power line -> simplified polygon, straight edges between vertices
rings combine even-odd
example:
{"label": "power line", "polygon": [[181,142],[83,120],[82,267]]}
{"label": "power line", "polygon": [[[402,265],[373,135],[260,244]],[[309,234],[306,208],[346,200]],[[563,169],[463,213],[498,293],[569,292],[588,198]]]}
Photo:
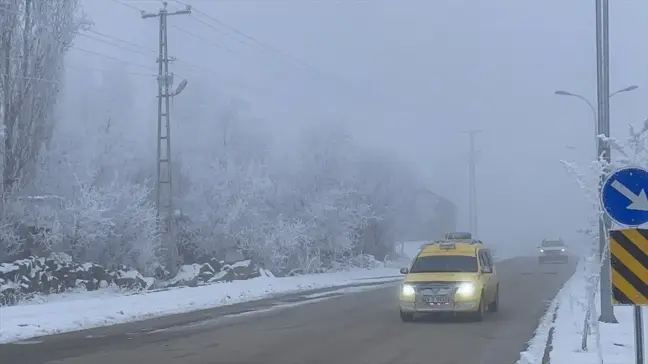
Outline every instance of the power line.
{"label": "power line", "polygon": [[[228,37],[242,44],[250,46],[254,45],[261,49],[277,55],[291,64],[301,66],[301,68],[311,72],[315,76],[324,80],[329,81],[333,80],[344,85],[348,91],[350,83],[337,76],[325,73],[317,69],[308,63],[280,49],[258,39],[235,27],[230,25],[215,17],[203,11],[192,6],[187,2],[180,0],[170,0],[178,4],[191,8],[193,12],[201,15],[216,25],[213,25],[203,20],[198,18],[191,14],[190,17],[200,23],[223,35]],[[121,3],[125,0],[110,0],[114,2]],[[224,50],[223,47],[214,45],[212,42],[208,42],[212,45]],[[142,10],[133,6],[132,9],[137,10],[141,12]]]}
{"label": "power line", "polygon": [[241,55],[225,47],[214,42],[210,41],[203,37],[184,29],[173,25],[170,26],[170,28],[173,28],[191,36],[204,42],[214,47],[234,55],[240,56]]}
{"label": "power line", "polygon": [[[179,67],[183,65],[195,72],[206,73],[216,76],[220,80],[244,89],[250,91],[257,92],[254,88],[241,82],[229,80],[223,80],[223,76],[214,71],[177,57],[173,57],[170,61],[178,62]],[[157,53],[149,48],[119,38],[95,31],[89,31],[91,32],[121,43],[128,44],[132,46],[148,52]],[[126,63],[130,63],[142,68],[153,69],[153,67],[130,62],[116,57],[110,56],[93,51],[82,49],[75,47],[76,49],[102,57]],[[181,28],[174,26],[169,26],[188,34],[204,42],[215,47],[219,46],[213,42],[208,42],[208,40],[196,34]],[[113,43],[93,37],[88,37],[91,39],[112,45],[132,52],[141,53],[132,49],[126,48],[118,44]],[[230,50],[222,47],[218,48],[236,55],[240,55]]]}
{"label": "power line", "polygon": [[[143,52],[158,53],[147,47],[94,30],[87,29],[83,32],[76,32],[78,34],[98,42],[106,44],[132,52],[145,55],[149,55]],[[206,68],[175,57],[172,59],[183,64],[197,72],[208,73],[229,84],[249,91],[258,92],[264,92],[239,81],[228,80],[224,80],[222,75]],[[145,69],[153,69],[153,67],[130,61],[120,58],[72,45],[69,48],[107,59]],[[204,42],[207,44],[234,55],[241,56],[241,54],[237,53],[214,42],[209,41],[203,37],[179,27],[173,26],[176,29]],[[64,67],[74,68],[91,71],[95,71],[109,73],[118,73],[142,76],[152,76],[144,73],[117,71],[113,71],[70,65],[64,65]],[[202,20],[189,15],[194,19],[208,27],[237,41],[247,45],[248,43]],[[109,0],[141,13],[141,9],[124,3],[123,0]],[[239,34],[243,35],[248,39],[253,40],[258,44],[264,44],[264,43],[240,31],[236,30]],[[112,40],[113,42],[98,38],[85,33],[85,32],[97,35]],[[8,10],[13,13],[20,14],[20,12]],[[213,18],[207,14],[203,14],[208,18]],[[127,45],[136,49],[129,48],[122,45]],[[123,43],[118,44],[114,42]]]}
{"label": "power line", "polygon": [[192,15],[190,17],[200,23],[214,30],[220,34],[222,34],[242,44],[247,45],[247,43],[241,39],[237,38],[231,34],[224,31]]}
{"label": "power line", "polygon": [[151,78],[153,78],[156,76],[152,73],[132,72],[116,70],[109,70],[97,68],[88,67],[84,66],[73,65],[67,64],[69,65],[64,65],[65,68],[69,68],[89,71],[93,71],[103,73],[125,74],[130,75],[139,76],[143,76]]}
{"label": "power line", "polygon": [[[174,25],[169,26],[196,38],[214,47],[234,55],[240,55],[229,49],[209,41],[203,37]],[[153,53],[157,53],[157,51],[151,49],[119,38],[95,31],[89,30],[89,32],[97,34],[118,42],[130,45]],[[204,67],[199,66],[174,56],[171,61],[176,61],[184,64],[190,68],[198,71],[205,72],[215,75],[220,78],[222,76]],[[136,7],[127,5],[122,2],[125,0],[109,0],[137,11],[141,13],[144,11]],[[226,35],[232,36],[199,19],[195,18],[191,13],[189,16],[206,25]],[[231,37],[236,40],[241,41],[241,40],[234,37]],[[106,41],[95,39],[96,40],[106,43]],[[244,86],[245,88],[249,89],[249,87]],[[112,45],[118,46],[116,43]]]}
{"label": "power line", "polygon": [[[147,54],[137,50],[131,49],[115,43],[111,42],[80,32],[75,32],[76,35],[80,35],[99,42],[110,45],[129,51],[149,56]],[[97,34],[115,41],[124,43],[125,44],[129,44],[134,47],[142,49],[146,51],[155,53],[156,52],[136,44],[102,33],[90,30],[84,30],[87,32]],[[118,60],[125,63],[132,63],[132,62],[107,55],[101,54],[95,51],[86,50],[78,47],[79,46],[70,45],[70,48],[76,49],[84,52],[115,60]],[[64,43],[64,41],[58,39],[53,41],[60,44]],[[2,30],[13,31],[12,29],[3,28]],[[150,68],[150,66],[139,65],[139,66],[148,67]]]}
{"label": "power line", "polygon": [[126,7],[137,11],[141,13],[143,10],[136,7],[125,2],[118,0],[109,0],[115,3]]}
{"label": "power line", "polygon": [[77,34],[88,38],[96,41],[116,47],[122,49],[132,52],[148,56],[150,54],[134,49],[125,47],[118,44],[101,39],[92,36],[87,34],[81,33],[77,33]]}
{"label": "power line", "polygon": [[[319,75],[325,74],[308,63],[291,55],[286,52],[244,32],[192,6],[194,12],[202,15],[217,24],[239,35],[261,47],[305,68]],[[205,22],[193,16],[192,18],[216,30],[221,33],[226,35],[246,45],[246,43],[235,37],[231,34],[208,24]],[[187,6],[191,6],[190,4],[180,0],[171,0],[179,4]]]}
{"label": "power line", "polygon": [[[94,41],[106,44],[132,52],[145,54],[137,50],[153,53],[157,52],[138,44],[103,33],[85,28],[85,32],[100,36],[123,44],[116,44],[84,33],[78,32],[76,33]],[[264,93],[264,91],[243,82],[232,80],[223,80],[223,75],[217,73],[204,67],[198,66],[182,59],[175,58],[175,60],[189,67],[202,73],[206,72],[215,76],[222,81],[250,91]],[[153,67],[83,48],[73,45],[68,45],[71,49],[107,59],[145,69],[153,69]],[[241,31],[218,20],[208,14],[200,11],[204,16],[220,25],[225,26],[234,31],[248,40],[252,40],[258,46],[265,46],[264,49],[272,49],[285,56],[290,57],[283,52],[258,40],[257,38],[250,36]],[[194,37],[199,39],[207,44],[232,54],[242,56],[242,55],[213,42],[209,42],[205,39],[182,28],[185,33],[190,34]],[[241,39],[200,19],[193,17],[196,20],[212,29],[244,44],[250,45]],[[148,74],[132,72],[121,72],[64,65],[63,67],[75,68],[87,70],[95,70],[99,72],[128,74],[144,76],[149,76]],[[109,0],[115,3],[136,11],[142,14],[142,9],[124,2],[124,0]],[[24,14],[22,12],[1,7],[0,11],[21,15]],[[136,48],[136,49],[127,48],[124,44]],[[65,43],[61,40],[54,40],[59,43]],[[15,29],[6,29],[10,31],[15,31]]]}
{"label": "power line", "polygon": [[90,29],[89,29],[85,32],[89,32],[112,40],[121,43],[128,45],[154,53],[158,53],[155,50],[148,48],[138,44],[134,43],[103,33]]}
{"label": "power line", "polygon": [[[129,42],[119,38],[95,31],[90,31],[93,33],[100,34],[100,35],[121,43],[128,44],[134,47],[142,49],[142,50],[156,54],[158,52],[149,48],[142,46],[138,44]],[[200,71],[213,72],[203,67],[199,66],[192,63],[176,57],[172,57],[174,58],[169,61],[175,61],[183,63],[190,67]],[[88,37],[91,39],[133,52],[144,54],[144,53],[135,50],[120,46],[119,44],[113,43],[93,37]],[[200,39],[206,42],[207,40],[193,33],[180,28],[175,26],[170,26]],[[118,59],[118,58],[110,56],[104,55],[100,56],[108,57],[114,59]],[[141,67],[154,68],[150,66],[140,65]],[[119,59],[120,61],[129,63],[129,61]],[[233,53],[232,51],[224,48],[222,49]],[[97,55],[101,55],[99,53],[95,52],[93,53]],[[87,37],[89,35],[81,34]],[[211,45],[216,46],[215,43]]]}
{"label": "power line", "polygon": [[[151,73],[133,72],[124,71],[118,70],[109,70],[71,64],[65,64],[61,67],[68,68],[77,69],[90,71],[94,71],[102,73],[113,73],[133,75],[150,77],[154,77],[155,75]],[[0,57],[0,59],[7,59],[22,62],[24,59],[24,57]],[[38,80],[42,80],[52,82],[60,82],[58,81],[40,79]],[[16,78],[25,78],[22,76],[10,76]],[[39,79],[32,77],[27,77],[30,78]]]}
{"label": "power line", "polygon": [[[133,62],[116,57],[85,49],[72,45],[69,48],[74,49],[97,56],[127,64],[130,64],[137,67],[152,69],[153,67]],[[107,73],[117,73],[134,75],[145,76],[153,76],[152,74],[148,74],[135,72],[116,71],[104,70],[95,68],[65,64],[62,67],[69,68],[73,68],[97,71]],[[112,43],[80,32],[76,32],[77,35],[81,35],[93,40],[97,41],[120,48],[133,52],[145,55],[149,55],[148,54],[124,47],[118,44]],[[126,44],[130,43],[133,46],[147,50],[147,49],[139,45],[122,40],[103,33],[89,30],[85,30],[100,35],[113,40],[122,42]],[[24,58],[20,56],[18,57],[0,57],[1,58],[22,61]],[[55,42],[63,43],[62,39]],[[4,29],[8,31],[12,29]]]}
{"label": "power line", "polygon": [[129,61],[124,60],[119,58],[103,54],[98,52],[92,51],[82,48],[75,46],[71,46],[72,49],[74,49],[90,54],[117,61],[122,63],[129,64],[134,66],[143,68],[152,69],[153,67]]}
{"label": "power line", "polygon": [[[365,90],[359,90],[356,84],[340,77],[317,69],[310,64],[293,56],[286,52],[242,31],[232,26],[181,0],[170,0],[182,5],[191,6],[193,12],[201,15],[215,24],[215,26],[199,19],[192,15],[193,19],[228,37],[248,46],[255,46],[261,50],[277,55],[289,64],[295,66],[301,66],[297,68],[307,71],[320,82],[325,82],[327,91],[325,98],[334,98],[339,102],[341,96],[339,91],[350,92],[356,95],[356,99],[370,97],[373,99],[377,96],[371,96],[372,92]],[[228,32],[218,27],[225,28],[231,32]],[[378,100],[381,104],[384,100]],[[342,97],[345,101],[349,99]],[[335,85],[334,89],[329,88]]]}

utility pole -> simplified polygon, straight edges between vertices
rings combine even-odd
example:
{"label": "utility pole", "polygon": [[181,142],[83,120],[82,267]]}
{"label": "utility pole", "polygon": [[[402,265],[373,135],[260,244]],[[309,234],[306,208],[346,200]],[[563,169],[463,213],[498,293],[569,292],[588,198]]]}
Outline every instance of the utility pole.
{"label": "utility pole", "polygon": [[475,237],[478,237],[478,222],[477,213],[476,190],[476,159],[475,140],[475,136],[481,132],[481,130],[471,130],[464,133],[469,135],[470,147],[469,154],[469,226],[471,234]]}
{"label": "utility pole", "polygon": [[[609,0],[595,0],[596,9],[597,71],[597,91],[598,107],[597,134],[610,138],[609,86]],[[599,321],[607,323],[617,323],[612,304],[609,249],[607,249],[608,233],[611,227],[611,219],[604,213],[599,219],[599,251],[601,264],[600,273],[600,291],[601,309]],[[603,142],[597,136],[597,147],[599,158],[602,156],[608,167],[611,161],[611,149],[608,143]],[[605,176],[601,174],[599,182],[599,194],[603,185]]]}
{"label": "utility pole", "polygon": [[192,13],[189,5],[185,10],[171,12],[167,11],[167,1],[163,1],[163,7],[156,13],[142,12],[142,19],[159,17],[159,55],[157,60],[158,66],[158,97],[157,167],[156,188],[156,206],[158,219],[165,222],[160,226],[165,245],[168,250],[170,260],[167,268],[175,275],[179,260],[174,227],[174,215],[172,191],[171,138],[170,115],[170,98],[174,97],[180,93],[186,85],[186,81],[181,82],[175,92],[170,92],[174,79],[174,74],[169,72],[169,62],[175,60],[168,57],[167,26],[167,16],[186,14]]}

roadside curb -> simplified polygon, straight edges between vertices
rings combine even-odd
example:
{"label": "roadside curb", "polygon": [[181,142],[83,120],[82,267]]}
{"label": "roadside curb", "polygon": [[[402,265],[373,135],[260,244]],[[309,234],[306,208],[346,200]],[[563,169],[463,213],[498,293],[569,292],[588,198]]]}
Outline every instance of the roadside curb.
{"label": "roadside curb", "polygon": [[555,330],[555,326],[558,316],[558,312],[562,299],[569,289],[571,284],[581,271],[580,269],[581,260],[577,265],[574,273],[564,284],[549,304],[533,336],[528,342],[526,349],[520,353],[520,359],[514,364],[550,364],[551,354],[553,347],[553,339]]}
{"label": "roadside curb", "polygon": [[557,317],[558,315],[559,305],[556,306],[553,311],[552,317],[551,326],[549,330],[547,340],[546,342],[542,359],[542,364],[551,364],[551,353],[553,349],[553,341]]}

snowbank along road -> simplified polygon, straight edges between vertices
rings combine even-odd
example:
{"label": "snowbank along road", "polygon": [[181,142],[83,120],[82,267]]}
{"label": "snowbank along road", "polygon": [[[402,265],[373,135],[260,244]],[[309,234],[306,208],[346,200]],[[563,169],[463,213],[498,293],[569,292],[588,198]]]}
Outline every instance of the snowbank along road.
{"label": "snowbank along road", "polygon": [[308,294],[299,294],[144,321],[39,338],[21,343],[0,345],[1,363],[42,364],[140,364],[145,363],[168,364],[365,364],[430,364],[507,364],[515,362],[531,337],[548,304],[574,271],[574,265],[537,265],[537,258],[516,258],[500,262],[498,266],[501,289],[501,312],[488,315],[482,323],[438,318],[411,323],[402,323],[398,314],[398,285],[393,283],[376,286],[372,290],[330,289]]}

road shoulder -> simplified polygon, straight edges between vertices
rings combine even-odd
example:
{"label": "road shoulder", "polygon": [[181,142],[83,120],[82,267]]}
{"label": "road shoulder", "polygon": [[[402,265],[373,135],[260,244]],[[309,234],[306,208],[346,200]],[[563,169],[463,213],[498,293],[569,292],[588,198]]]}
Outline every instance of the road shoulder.
{"label": "road shoulder", "polygon": [[[596,297],[596,310],[593,314],[594,318],[592,332],[588,337],[586,343],[586,350],[582,350],[582,337],[588,299],[587,294],[587,284],[586,279],[587,275],[584,269],[580,269],[566,286],[565,292],[561,296],[557,316],[553,346],[550,357],[550,364],[595,363],[603,362],[607,364],[626,364],[634,362],[634,334],[633,307],[614,307],[617,324],[600,323],[597,321],[598,315],[598,293]],[[644,316],[648,314],[644,309]],[[648,347],[646,342],[643,347]]]}

